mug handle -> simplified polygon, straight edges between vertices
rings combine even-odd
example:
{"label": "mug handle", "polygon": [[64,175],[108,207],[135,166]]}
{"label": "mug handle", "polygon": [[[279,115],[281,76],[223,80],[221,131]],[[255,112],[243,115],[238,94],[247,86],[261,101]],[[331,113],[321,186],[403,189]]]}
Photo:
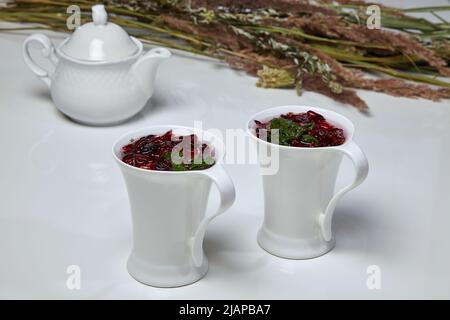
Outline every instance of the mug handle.
{"label": "mug handle", "polygon": [[24,41],[23,48],[23,56],[25,61],[28,66],[46,85],[50,87],[51,83],[49,72],[39,66],[31,56],[29,50],[29,45],[33,42],[39,43],[42,47],[42,55],[46,58],[54,65],[58,64],[58,59],[55,54],[55,50],[53,45],[49,38],[46,35],[38,33],[30,36]]}
{"label": "mug handle", "polygon": [[367,159],[363,152],[357,144],[353,141],[349,141],[348,143],[341,146],[336,147],[336,150],[343,153],[351,159],[354,165],[356,170],[356,174],[353,182],[339,191],[333,196],[328,205],[324,213],[319,214],[319,223],[321,230],[323,236],[326,241],[330,241],[332,237],[332,232],[331,227],[333,214],[336,206],[339,200],[349,191],[353,189],[362,183],[365,179],[367,177],[369,168]]}
{"label": "mug handle", "polygon": [[199,173],[208,176],[214,183],[219,190],[221,199],[219,207],[215,214],[205,217],[204,217],[194,235],[192,243],[192,256],[195,266],[200,266],[203,262],[203,241],[208,224],[216,217],[227,210],[234,202],[235,198],[235,191],[234,184],[222,165],[218,164],[207,170],[203,171],[199,171]]}

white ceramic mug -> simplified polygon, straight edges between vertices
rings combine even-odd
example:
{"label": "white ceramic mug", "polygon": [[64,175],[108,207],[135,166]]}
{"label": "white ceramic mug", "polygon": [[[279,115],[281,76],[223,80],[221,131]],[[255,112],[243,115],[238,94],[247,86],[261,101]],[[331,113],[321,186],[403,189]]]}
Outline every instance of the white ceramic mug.
{"label": "white ceramic mug", "polygon": [[[368,163],[364,154],[353,140],[354,127],[350,120],[339,114],[329,110],[305,106],[281,106],[262,111],[252,116],[247,125],[247,131],[252,140],[256,143],[261,166],[263,170],[261,159],[267,151],[267,156],[277,160],[278,170],[272,174],[262,174],[263,183],[265,211],[263,224],[258,233],[257,239],[260,246],[268,252],[280,257],[294,259],[305,259],[312,258],[325,254],[334,247],[335,242],[331,229],[333,213],[337,203],[343,195],[363,182],[368,173]],[[256,137],[254,120],[265,121],[289,112],[298,113],[306,112],[312,110],[324,116],[327,121],[344,130],[346,141],[342,145],[330,147],[307,148],[284,146],[267,142]],[[348,156],[352,161],[356,169],[356,174],[352,183],[335,193],[335,182],[343,155]]]}
{"label": "white ceramic mug", "polygon": [[[160,287],[175,287],[190,284],[202,278],[208,270],[208,262],[203,250],[203,241],[207,226],[212,219],[226,210],[231,206],[235,198],[235,191],[233,183],[221,164],[224,154],[224,145],[218,137],[194,128],[175,126],[155,126],[126,134],[117,140],[113,147],[113,155],[120,167],[126,183],[131,207],[133,227],[133,249],[127,264],[128,271],[137,280],[148,285]],[[213,166],[205,170],[191,171],[166,171],[146,170],[131,166],[121,161],[121,148],[133,139],[152,134],[162,134],[171,129],[177,135],[197,134],[199,140],[209,144],[213,149],[216,162]],[[221,201],[219,209],[212,215],[205,216],[211,182],[215,184],[221,194]]]}

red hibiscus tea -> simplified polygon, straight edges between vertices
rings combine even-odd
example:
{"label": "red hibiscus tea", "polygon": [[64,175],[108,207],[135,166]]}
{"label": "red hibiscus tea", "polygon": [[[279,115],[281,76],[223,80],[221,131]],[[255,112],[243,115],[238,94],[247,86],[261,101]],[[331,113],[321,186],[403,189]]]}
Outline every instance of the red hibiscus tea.
{"label": "red hibiscus tea", "polygon": [[148,135],[135,140],[131,140],[130,143],[122,147],[122,161],[134,167],[150,170],[165,171],[178,171],[203,170],[213,166],[215,162],[212,148],[206,144],[198,142],[198,137],[194,134],[183,136],[176,136],[170,130],[161,135]]}
{"label": "red hibiscus tea", "polygon": [[345,136],[343,130],[334,126],[330,123],[320,114],[310,110],[303,113],[291,113],[283,114],[268,121],[264,122],[255,120],[255,129],[257,137],[266,141],[276,143],[275,139],[272,139],[273,130],[278,130],[278,144],[287,146],[298,147],[325,147],[341,145],[345,142]]}

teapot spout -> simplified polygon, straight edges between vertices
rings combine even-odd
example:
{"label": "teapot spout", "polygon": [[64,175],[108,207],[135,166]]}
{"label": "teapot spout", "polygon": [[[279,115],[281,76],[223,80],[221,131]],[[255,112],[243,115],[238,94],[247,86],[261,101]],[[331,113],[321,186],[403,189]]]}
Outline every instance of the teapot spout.
{"label": "teapot spout", "polygon": [[133,64],[132,68],[132,72],[138,86],[144,95],[149,99],[153,93],[154,86],[154,82],[156,75],[157,70],[160,63],[171,56],[171,52],[164,48],[154,48],[141,57]]}

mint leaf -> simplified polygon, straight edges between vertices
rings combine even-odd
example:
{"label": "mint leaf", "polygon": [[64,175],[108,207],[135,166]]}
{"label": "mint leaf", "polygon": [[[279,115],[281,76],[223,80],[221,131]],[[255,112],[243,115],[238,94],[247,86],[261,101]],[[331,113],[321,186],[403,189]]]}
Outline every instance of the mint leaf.
{"label": "mint leaf", "polygon": [[183,163],[177,164],[173,162],[172,163],[172,170],[175,171],[184,171],[188,169],[182,164]]}
{"label": "mint leaf", "polygon": [[192,163],[190,170],[203,170],[208,168],[212,166],[215,162],[214,158],[210,156],[204,155],[201,163]]}
{"label": "mint leaf", "polygon": [[270,121],[270,129],[279,129],[279,144],[282,145],[287,145],[287,146],[291,145],[292,140],[296,139],[300,139],[302,135],[306,134],[306,128],[298,125],[292,121],[279,117],[281,118],[275,118]]}

